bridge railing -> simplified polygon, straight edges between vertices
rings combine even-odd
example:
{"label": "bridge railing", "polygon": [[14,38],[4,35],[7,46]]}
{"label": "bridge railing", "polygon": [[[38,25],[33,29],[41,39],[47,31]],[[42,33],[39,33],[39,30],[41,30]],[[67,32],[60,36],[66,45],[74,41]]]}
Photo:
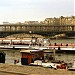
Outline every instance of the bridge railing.
{"label": "bridge railing", "polygon": [[34,31],[38,32],[36,31],[41,32],[63,32],[67,31],[65,32],[71,31],[75,31],[75,25],[0,25],[0,32],[5,32],[3,31],[7,32],[11,32],[22,31],[33,31],[36,32]]}

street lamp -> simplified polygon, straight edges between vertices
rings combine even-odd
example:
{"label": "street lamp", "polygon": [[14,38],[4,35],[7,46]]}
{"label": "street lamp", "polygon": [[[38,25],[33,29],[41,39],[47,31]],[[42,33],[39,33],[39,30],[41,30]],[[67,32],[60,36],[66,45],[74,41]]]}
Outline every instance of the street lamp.
{"label": "street lamp", "polygon": [[29,31],[29,32],[31,38],[31,35],[32,31]]}
{"label": "street lamp", "polygon": [[32,32],[33,31],[29,31],[30,35]]}

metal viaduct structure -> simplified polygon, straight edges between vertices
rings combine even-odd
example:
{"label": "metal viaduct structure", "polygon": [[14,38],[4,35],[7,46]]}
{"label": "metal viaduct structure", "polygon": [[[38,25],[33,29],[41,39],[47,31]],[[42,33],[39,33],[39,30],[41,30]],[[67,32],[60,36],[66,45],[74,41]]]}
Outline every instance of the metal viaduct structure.
{"label": "metal viaduct structure", "polygon": [[35,34],[48,35],[55,34],[64,33],[69,35],[70,34],[74,34],[75,30],[75,25],[23,25],[13,24],[5,25],[7,24],[3,25],[0,25],[0,37],[5,37],[12,34],[23,33]]}

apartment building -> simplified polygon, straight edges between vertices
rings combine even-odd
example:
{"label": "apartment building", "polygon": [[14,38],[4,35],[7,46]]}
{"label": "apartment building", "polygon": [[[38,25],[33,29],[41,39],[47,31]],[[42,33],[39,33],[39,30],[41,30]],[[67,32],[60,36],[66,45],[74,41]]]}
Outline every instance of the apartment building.
{"label": "apartment building", "polygon": [[62,16],[58,18],[54,17],[55,18],[47,18],[44,20],[44,24],[49,25],[75,25],[75,16],[68,17],[64,17]]}

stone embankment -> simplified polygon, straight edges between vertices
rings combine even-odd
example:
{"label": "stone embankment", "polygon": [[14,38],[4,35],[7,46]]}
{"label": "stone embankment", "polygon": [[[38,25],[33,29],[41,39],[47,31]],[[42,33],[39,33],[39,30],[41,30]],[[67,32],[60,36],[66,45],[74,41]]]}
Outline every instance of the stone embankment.
{"label": "stone embankment", "polygon": [[14,34],[6,37],[6,38],[10,38],[8,37],[13,38],[13,37],[16,38],[30,38],[34,37],[43,38],[43,36],[42,35],[34,34],[27,34],[24,33],[20,34]]}
{"label": "stone embankment", "polygon": [[20,75],[75,75],[75,71],[70,71],[63,69],[59,69],[55,70],[53,69],[47,68],[36,66],[27,66],[19,65],[5,64],[0,64],[0,72],[9,73],[11,74],[12,73]]}

